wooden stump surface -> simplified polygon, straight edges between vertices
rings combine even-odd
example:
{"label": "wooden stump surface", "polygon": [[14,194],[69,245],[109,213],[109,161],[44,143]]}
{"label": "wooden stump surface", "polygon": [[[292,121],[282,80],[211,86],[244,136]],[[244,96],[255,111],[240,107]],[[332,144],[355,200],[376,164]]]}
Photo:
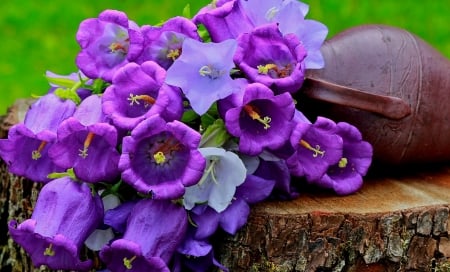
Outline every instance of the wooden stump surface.
{"label": "wooden stump surface", "polygon": [[[381,168],[372,170],[373,174],[366,178],[363,188],[353,195],[341,197],[328,192],[308,191],[295,200],[289,201],[270,201],[253,206],[248,223],[234,236],[220,234],[217,240],[217,258],[233,272],[264,271],[272,272],[315,271],[432,271],[437,272],[450,271],[449,209],[450,205],[450,163],[410,169]],[[25,252],[13,242],[7,234],[7,222],[13,218],[23,221],[30,216],[39,191],[40,185],[9,174],[3,162],[0,167],[0,271],[46,271],[45,268],[33,268]],[[30,102],[20,100],[12,107],[8,115],[1,119],[0,132],[2,137],[6,137],[6,131],[13,124],[21,120]]]}
{"label": "wooden stump surface", "polygon": [[343,197],[327,193],[312,192],[302,194],[298,199],[290,201],[266,202],[254,206],[248,224],[234,237],[227,236],[221,248],[221,261],[233,271],[450,271],[450,242],[448,236],[449,227],[450,185],[450,167],[442,165],[407,171],[402,170],[400,175],[392,173],[367,178],[362,189],[355,194]]}

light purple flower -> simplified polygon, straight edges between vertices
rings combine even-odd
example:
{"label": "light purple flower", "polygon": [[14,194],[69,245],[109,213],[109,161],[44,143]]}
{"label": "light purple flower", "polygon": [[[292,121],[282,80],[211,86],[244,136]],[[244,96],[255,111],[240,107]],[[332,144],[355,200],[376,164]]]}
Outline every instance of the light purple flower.
{"label": "light purple flower", "polygon": [[84,74],[90,78],[100,78],[106,81],[110,82],[116,70],[127,63],[136,59],[142,51],[143,38],[139,28],[134,22],[130,21],[125,13],[115,10],[105,10],[99,14],[98,18],[90,18],[82,21],[76,35],[76,39],[82,49],[77,56],[76,61],[77,66]]}
{"label": "light purple flower", "polygon": [[296,35],[302,43],[307,52],[305,60],[304,59],[306,69],[319,69],[325,66],[324,60],[320,50],[328,34],[328,28],[323,24],[314,20],[306,20],[299,14],[295,8],[295,1],[291,1],[287,6],[278,13],[277,18],[279,28],[282,33],[286,35],[287,34],[292,33]]}
{"label": "light purple flower", "polygon": [[182,207],[175,204],[168,200],[159,200],[143,199],[136,204],[131,212],[123,238],[114,241],[109,245],[104,247],[100,253],[100,258],[106,263],[108,268],[114,271],[133,271],[164,272],[170,272],[167,266],[179,244],[183,241],[187,228],[188,223],[186,211]]}
{"label": "light purple flower", "polygon": [[50,180],[47,177],[48,174],[62,170],[62,168],[55,165],[48,156],[49,147],[55,142],[57,137],[56,132],[61,122],[73,114],[76,108],[75,102],[68,100],[62,100],[53,94],[47,94],[36,101],[27,112],[25,118],[24,123],[20,123],[14,126],[9,130],[8,139],[0,139],[0,156],[6,163],[10,172],[20,176],[23,176],[36,182],[46,182]]}
{"label": "light purple flower", "polygon": [[186,188],[186,191],[183,197],[183,203],[185,208],[189,210],[193,208],[196,204],[205,203],[219,213],[226,209],[231,203],[236,191],[236,187],[242,184],[246,177],[246,169],[243,163],[235,153],[228,151],[222,148],[210,147],[200,148],[199,150],[206,159],[207,161],[204,175],[197,184]]}
{"label": "light purple flower", "polygon": [[336,164],[342,158],[343,142],[342,138],[336,134],[336,125],[332,120],[319,116],[314,124],[298,122],[292,133],[290,140],[291,145],[294,149],[294,152],[286,161],[292,175],[302,177],[304,176],[309,181],[319,180],[325,173],[330,166]]}
{"label": "light purple flower", "polygon": [[248,84],[246,88],[240,105],[229,109],[225,114],[225,125],[230,134],[239,138],[239,151],[244,154],[251,155],[258,155],[266,148],[270,148],[274,149],[279,147],[289,140],[290,133],[294,124],[291,121],[294,115],[295,106],[292,98],[289,93],[284,93],[276,95],[267,87],[258,83]]}
{"label": "light purple flower", "polygon": [[144,40],[143,50],[140,56],[137,60],[138,64],[150,60],[154,61],[167,70],[172,64],[182,53],[182,45],[185,39],[188,38],[200,40],[197,27],[192,21],[186,18],[177,16],[168,20],[161,26],[143,26],[141,30]]}
{"label": "light purple flower", "polygon": [[106,116],[102,113],[101,98],[97,95],[91,95],[82,102],[73,116],[62,122],[58,130],[58,140],[49,150],[49,156],[56,165],[66,169],[73,168],[76,177],[84,181],[93,183],[103,181],[110,181],[119,176],[118,164],[120,155],[116,148],[118,141],[118,133],[115,127],[106,122]]}
{"label": "light purple flower", "polygon": [[168,123],[158,115],[153,115],[139,124],[136,128],[132,130],[131,135],[123,139],[122,153],[119,164],[119,169],[123,171],[122,176],[123,180],[131,185],[138,191],[145,194],[151,194],[153,198],[160,199],[175,199],[181,197],[185,192],[185,187],[194,185],[199,181],[205,168],[205,160],[198,149],[201,136],[198,132],[187,126],[187,125],[176,120]]}
{"label": "light purple flower", "polygon": [[39,194],[38,199],[31,218],[26,220],[20,224],[14,220],[10,221],[8,226],[10,234],[14,241],[21,245],[30,256],[35,266],[46,265],[51,269],[78,270],[84,271],[89,270],[92,266],[92,260],[82,261],[79,258],[79,253],[85,240],[96,228],[101,223],[103,216],[103,208],[101,200],[97,195],[93,195],[90,187],[85,183],[76,182],[68,177],[57,179],[45,184]]}
{"label": "light purple flower", "polygon": [[112,79],[113,84],[106,89],[103,95],[103,112],[110,117],[115,125],[123,129],[130,130],[134,128],[138,123],[152,115],[159,114],[168,121],[172,121],[181,117],[183,110],[182,98],[179,89],[164,84],[164,79],[166,75],[166,71],[156,63],[152,61],[148,61],[139,65],[135,63],[130,63],[119,69]]}
{"label": "light purple flower", "polygon": [[239,90],[239,88],[230,75],[231,69],[234,68],[233,58],[237,45],[235,40],[227,40],[220,43],[204,43],[191,39],[185,39],[182,49],[182,54],[172,65],[168,70],[165,82],[170,85],[180,87],[190,103],[193,109],[197,114],[202,115],[210,108],[212,104],[218,100],[226,97]]}
{"label": "light purple flower", "polygon": [[353,193],[360,189],[363,184],[363,177],[367,172],[371,164],[373,152],[372,146],[367,142],[362,140],[362,135],[356,127],[344,122],[337,123],[336,132],[343,140],[343,153],[342,157],[337,164],[330,166],[325,175],[317,181],[310,182],[324,188],[330,188],[340,195],[345,195]]}
{"label": "light purple flower", "polygon": [[279,30],[276,24],[270,24],[255,28],[252,32],[242,34],[238,39],[238,48],[233,60],[251,82],[259,82],[269,87],[277,93],[288,92],[295,92],[299,90],[303,83],[304,79],[306,50],[301,42],[296,35],[292,34],[283,35]]}
{"label": "light purple flower", "polygon": [[284,24],[285,20],[285,11],[290,11],[290,14],[295,14],[295,17],[291,17],[290,19],[295,20],[290,23],[294,24],[300,21],[305,17],[309,10],[309,6],[297,0],[267,0],[263,1],[255,0],[240,0],[240,3],[247,16],[255,27],[270,23]]}

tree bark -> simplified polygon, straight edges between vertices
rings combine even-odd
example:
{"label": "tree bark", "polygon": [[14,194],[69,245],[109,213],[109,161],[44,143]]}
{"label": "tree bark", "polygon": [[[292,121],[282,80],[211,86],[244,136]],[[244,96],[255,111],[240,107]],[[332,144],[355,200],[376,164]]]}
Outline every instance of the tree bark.
{"label": "tree bark", "polygon": [[[232,272],[244,272],[343,271],[353,272],[360,271],[450,271],[449,211],[450,207],[450,165],[439,165],[397,173],[386,173],[378,169],[373,169],[375,174],[367,177],[362,189],[353,195],[341,197],[326,192],[308,191],[302,194],[298,199],[290,201],[269,201],[253,206],[248,223],[234,236],[220,234],[217,241],[217,258]],[[27,255],[8,235],[7,222],[13,218],[21,222],[30,217],[41,185],[8,173],[5,163],[0,161],[0,270],[17,272],[22,271],[48,271],[45,267],[35,268]],[[10,126],[22,120],[31,101],[20,99],[0,121],[0,136],[4,139]]]}

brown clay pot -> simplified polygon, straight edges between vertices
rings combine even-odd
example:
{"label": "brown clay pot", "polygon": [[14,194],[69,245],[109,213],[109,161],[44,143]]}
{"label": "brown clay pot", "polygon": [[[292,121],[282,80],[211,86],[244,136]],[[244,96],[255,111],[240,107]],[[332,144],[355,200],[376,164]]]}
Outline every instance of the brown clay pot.
{"label": "brown clay pot", "polygon": [[391,164],[425,163],[450,161],[450,61],[418,37],[402,29],[380,25],[364,25],[346,30],[325,42],[322,51],[326,63],[324,69],[308,71],[304,85],[297,95],[299,108],[311,117],[321,115],[337,121],[346,121],[358,127],[364,138],[374,146],[374,159]]}

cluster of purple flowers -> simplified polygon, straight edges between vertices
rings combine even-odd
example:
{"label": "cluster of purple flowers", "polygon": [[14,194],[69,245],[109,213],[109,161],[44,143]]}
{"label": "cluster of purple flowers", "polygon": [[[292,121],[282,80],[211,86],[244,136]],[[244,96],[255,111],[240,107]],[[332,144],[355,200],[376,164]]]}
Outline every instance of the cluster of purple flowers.
{"label": "cluster of purple flowers", "polygon": [[358,129],[347,123],[336,123],[321,116],[311,123],[296,106],[292,94],[301,90],[306,69],[321,69],[325,64],[319,49],[327,36],[327,28],[319,22],[305,19],[309,6],[295,0],[218,0],[204,7],[193,18],[175,17],[158,26],[138,26],[121,11],[105,10],[98,17],[84,20],[80,25],[76,37],[81,49],[75,61],[80,71],[69,76],[46,74],[52,89],[31,106],[23,122],[11,128],[7,139],[0,140],[0,156],[8,164],[10,172],[44,184],[37,201],[32,217],[20,223],[13,219],[9,224],[10,236],[28,252],[36,266],[45,265],[52,269],[85,270],[92,269],[93,261],[80,259],[80,250],[85,245],[98,254],[104,266],[95,268],[113,271],[207,271],[214,266],[227,270],[215,259],[211,238],[219,229],[233,235],[246,223],[251,205],[272,197],[291,199],[299,194],[291,177],[346,195],[358,190],[371,163],[372,146],[363,140]]}

